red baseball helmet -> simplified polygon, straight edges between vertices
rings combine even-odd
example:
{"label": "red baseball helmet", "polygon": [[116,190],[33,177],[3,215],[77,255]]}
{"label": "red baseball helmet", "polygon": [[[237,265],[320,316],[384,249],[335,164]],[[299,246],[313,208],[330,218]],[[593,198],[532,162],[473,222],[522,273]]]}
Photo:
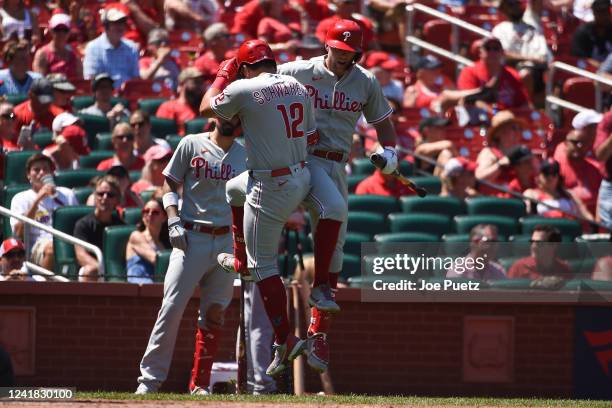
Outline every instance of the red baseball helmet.
{"label": "red baseball helmet", "polygon": [[254,40],[249,40],[243,43],[239,48],[236,57],[238,65],[247,64],[254,64],[264,60],[271,60],[275,61],[275,57],[269,45],[263,40],[256,39]]}
{"label": "red baseball helmet", "polygon": [[330,47],[352,52],[361,53],[362,51],[362,31],[360,27],[355,21],[342,19],[336,22],[327,32],[326,37],[325,44]]}

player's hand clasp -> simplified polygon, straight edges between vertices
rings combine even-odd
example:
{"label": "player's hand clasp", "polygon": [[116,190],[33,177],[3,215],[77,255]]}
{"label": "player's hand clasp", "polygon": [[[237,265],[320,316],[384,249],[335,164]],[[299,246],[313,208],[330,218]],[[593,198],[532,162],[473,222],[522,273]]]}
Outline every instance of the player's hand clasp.
{"label": "player's hand clasp", "polygon": [[398,156],[396,150],[392,147],[384,147],[384,148],[381,154],[386,160],[386,164],[381,170],[382,173],[387,174],[392,174],[398,167]]}
{"label": "player's hand clasp", "polygon": [[188,244],[186,230],[185,230],[179,217],[172,217],[168,219],[169,237],[169,241],[173,248],[179,249],[183,251],[187,251]]}

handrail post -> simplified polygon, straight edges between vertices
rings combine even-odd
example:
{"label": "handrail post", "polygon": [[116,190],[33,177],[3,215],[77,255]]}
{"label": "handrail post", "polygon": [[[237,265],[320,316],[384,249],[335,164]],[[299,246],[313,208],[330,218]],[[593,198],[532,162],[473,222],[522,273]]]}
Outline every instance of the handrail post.
{"label": "handrail post", "polygon": [[[552,93],[554,83],[553,82],[555,67],[554,63],[553,63],[549,65],[549,70],[548,77],[546,83],[546,95],[551,95]],[[549,98],[545,98],[545,110],[546,114],[550,117],[552,117],[552,106],[548,99]]]}
{"label": "handrail post", "polygon": [[603,103],[602,99],[601,85],[598,81],[594,81],[595,91],[595,109],[598,113],[603,111]]}
{"label": "handrail post", "polygon": [[[412,5],[406,5],[407,17],[407,34],[411,37],[414,33],[414,16],[415,10]],[[404,53],[406,60],[408,66],[413,66],[413,57],[412,46],[409,42],[405,42],[406,46]]]}

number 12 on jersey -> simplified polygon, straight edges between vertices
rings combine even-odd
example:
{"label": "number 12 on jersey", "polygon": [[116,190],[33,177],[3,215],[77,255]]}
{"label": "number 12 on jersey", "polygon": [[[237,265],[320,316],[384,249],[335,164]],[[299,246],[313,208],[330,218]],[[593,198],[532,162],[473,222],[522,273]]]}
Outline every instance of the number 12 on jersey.
{"label": "number 12 on jersey", "polygon": [[285,126],[287,138],[298,138],[304,136],[304,132],[297,127],[302,123],[304,116],[304,108],[302,103],[295,102],[297,103],[292,103],[289,107],[290,119],[285,105],[277,105],[276,109],[281,112]]}

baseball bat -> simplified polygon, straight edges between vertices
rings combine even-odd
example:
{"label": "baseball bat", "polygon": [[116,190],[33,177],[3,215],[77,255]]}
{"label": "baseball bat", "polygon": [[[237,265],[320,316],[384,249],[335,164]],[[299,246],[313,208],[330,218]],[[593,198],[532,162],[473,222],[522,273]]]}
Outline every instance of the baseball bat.
{"label": "baseball bat", "polygon": [[[416,192],[419,197],[425,197],[427,194],[427,190],[423,188],[418,186],[413,182],[409,179],[400,173],[397,168],[391,175],[397,178],[402,184],[407,186],[412,190]],[[386,164],[386,159],[382,155],[375,153],[370,156],[371,163],[377,168],[382,169]]]}
{"label": "baseball bat", "polygon": [[245,281],[241,279],[240,294],[239,329],[238,356],[237,357],[238,362],[237,385],[237,394],[247,394],[247,369],[248,371],[247,362],[246,346],[245,331],[245,315],[244,311],[245,307]]}

